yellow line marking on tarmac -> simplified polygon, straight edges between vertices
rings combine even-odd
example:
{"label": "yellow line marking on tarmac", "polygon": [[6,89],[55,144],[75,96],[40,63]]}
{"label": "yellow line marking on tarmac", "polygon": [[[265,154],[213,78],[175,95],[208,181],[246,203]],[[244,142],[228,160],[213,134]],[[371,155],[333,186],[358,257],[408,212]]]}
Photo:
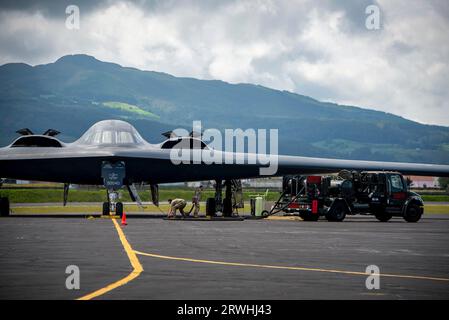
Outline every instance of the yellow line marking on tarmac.
{"label": "yellow line marking on tarmac", "polygon": [[295,216],[268,216],[270,217],[266,217],[265,220],[269,220],[278,221],[276,220],[283,221],[303,221],[303,219],[299,217]]}
{"label": "yellow line marking on tarmac", "polygon": [[144,269],[140,263],[134,251],[128,241],[122,229],[119,225],[115,219],[112,219],[124,249],[126,252],[133,269],[129,275],[105,287],[95,291],[82,297],[76,300],[89,300],[104,294],[116,288],[124,285],[131,281],[139,276]]}
{"label": "yellow line marking on tarmac", "polygon": [[411,275],[391,274],[374,274],[362,272],[339,270],[316,268],[297,267],[254,264],[241,263],[220,261],[204,260],[178,257],[161,255],[143,252],[134,250],[134,252],[139,255],[162,259],[190,262],[220,265],[243,267],[265,268],[270,269],[276,269],[291,270],[304,271],[319,272],[332,273],[363,276],[378,275],[382,277],[402,278],[415,279],[425,280],[442,281],[449,281],[449,278],[445,278],[422,276]]}

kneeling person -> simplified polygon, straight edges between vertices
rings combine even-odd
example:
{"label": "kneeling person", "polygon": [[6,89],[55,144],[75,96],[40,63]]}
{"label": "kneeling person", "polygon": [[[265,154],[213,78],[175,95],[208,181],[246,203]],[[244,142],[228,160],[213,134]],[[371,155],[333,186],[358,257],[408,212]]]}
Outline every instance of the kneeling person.
{"label": "kneeling person", "polygon": [[170,204],[169,212],[168,213],[168,217],[176,217],[176,212],[178,209],[183,217],[189,216],[184,212],[184,208],[186,207],[187,202],[183,199],[178,198],[176,199],[168,199],[168,203]]}

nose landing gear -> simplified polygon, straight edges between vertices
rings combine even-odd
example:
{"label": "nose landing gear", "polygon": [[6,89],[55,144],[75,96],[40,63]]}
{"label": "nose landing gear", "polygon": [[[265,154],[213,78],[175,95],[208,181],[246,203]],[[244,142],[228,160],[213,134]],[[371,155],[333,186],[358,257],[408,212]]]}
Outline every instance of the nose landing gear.
{"label": "nose landing gear", "polygon": [[122,217],[123,213],[123,203],[121,202],[117,202],[118,198],[119,200],[119,195],[117,191],[113,190],[108,190],[107,195],[108,193],[108,201],[103,203],[103,208],[102,213],[104,216],[111,215],[111,213],[115,213],[115,215]]}
{"label": "nose landing gear", "polygon": [[112,212],[121,217],[123,214],[123,202],[116,202],[119,198],[118,190],[123,186],[123,181],[125,177],[125,163],[122,161],[113,163],[109,162],[103,162],[101,170],[102,170],[102,176],[104,184],[107,190],[107,202],[103,202],[103,206],[102,215],[110,215]]}

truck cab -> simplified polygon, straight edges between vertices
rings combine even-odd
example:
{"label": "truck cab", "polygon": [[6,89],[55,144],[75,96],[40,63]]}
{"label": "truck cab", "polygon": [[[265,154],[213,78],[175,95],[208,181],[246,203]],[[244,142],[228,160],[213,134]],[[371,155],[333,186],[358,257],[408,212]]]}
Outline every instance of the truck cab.
{"label": "truck cab", "polygon": [[368,196],[370,210],[376,217],[379,221],[386,221],[390,220],[392,216],[400,216],[409,222],[417,222],[421,217],[423,213],[423,208],[424,204],[422,198],[416,193],[409,191],[407,184],[404,178],[400,173],[394,172],[377,172],[367,174],[377,175],[377,189]]}

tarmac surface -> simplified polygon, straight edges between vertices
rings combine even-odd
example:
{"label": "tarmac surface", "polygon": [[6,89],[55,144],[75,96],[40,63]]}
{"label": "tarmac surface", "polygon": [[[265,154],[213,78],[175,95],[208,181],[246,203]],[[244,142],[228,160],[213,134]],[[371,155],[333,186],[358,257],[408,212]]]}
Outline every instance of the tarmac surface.
{"label": "tarmac surface", "polygon": [[[127,226],[119,227],[120,220],[101,218],[60,218],[12,217],[0,218],[0,299],[76,299],[81,297],[97,299],[373,299],[449,299],[449,215],[428,215],[417,223],[408,223],[398,217],[387,223],[381,223],[372,217],[349,217],[342,223],[331,223],[326,221],[306,222],[290,217],[267,220],[221,221],[169,221],[157,218],[129,217]],[[66,268],[71,264],[80,268],[80,290],[66,290]],[[380,288],[372,290],[366,288],[367,275],[365,271],[368,265],[376,265],[380,271]]]}

